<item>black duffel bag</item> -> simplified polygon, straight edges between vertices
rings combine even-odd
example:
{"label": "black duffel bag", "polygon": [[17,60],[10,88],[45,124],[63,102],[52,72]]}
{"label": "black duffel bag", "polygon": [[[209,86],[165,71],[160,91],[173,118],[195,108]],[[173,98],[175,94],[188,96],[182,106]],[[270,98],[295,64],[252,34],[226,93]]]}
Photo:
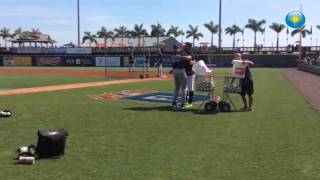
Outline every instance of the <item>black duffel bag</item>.
{"label": "black duffel bag", "polygon": [[39,158],[45,158],[56,157],[62,155],[64,155],[66,140],[68,133],[67,131],[61,128],[59,129],[39,129],[38,131],[38,135],[37,152],[39,156]]}

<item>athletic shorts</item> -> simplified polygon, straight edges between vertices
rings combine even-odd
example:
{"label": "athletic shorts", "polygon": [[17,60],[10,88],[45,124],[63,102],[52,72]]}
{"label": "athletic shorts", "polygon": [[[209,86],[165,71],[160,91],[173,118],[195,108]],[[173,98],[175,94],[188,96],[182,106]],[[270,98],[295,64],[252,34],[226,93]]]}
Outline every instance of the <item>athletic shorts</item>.
{"label": "athletic shorts", "polygon": [[240,83],[241,83],[241,89],[242,87],[240,95],[244,96],[246,95],[250,95],[254,94],[253,81],[252,79],[242,79]]}
{"label": "athletic shorts", "polygon": [[192,91],[194,91],[194,85],[195,75],[190,75],[192,76],[187,76],[187,90]]}

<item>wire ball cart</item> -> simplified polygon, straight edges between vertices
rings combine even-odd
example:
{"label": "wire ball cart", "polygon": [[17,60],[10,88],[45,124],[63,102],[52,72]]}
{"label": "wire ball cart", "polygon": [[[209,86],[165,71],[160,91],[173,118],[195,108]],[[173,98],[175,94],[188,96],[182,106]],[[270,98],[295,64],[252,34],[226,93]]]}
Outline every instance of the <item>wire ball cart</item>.
{"label": "wire ball cart", "polygon": [[242,88],[241,87],[241,78],[238,77],[231,74],[226,73],[224,77],[223,97],[223,100],[219,102],[219,109],[223,111],[227,112],[231,111],[231,105],[234,110],[238,110],[237,109],[235,105],[230,96],[230,94],[237,94],[241,93]]}
{"label": "wire ball cart", "polygon": [[202,102],[199,108],[199,111],[203,106],[205,103],[205,110],[208,111],[212,111],[216,110],[217,106],[217,103],[213,101],[214,93],[215,86],[214,77],[211,73],[210,75],[204,76],[196,75],[195,80],[195,91],[198,92],[203,93],[207,93],[207,95],[205,99]]}

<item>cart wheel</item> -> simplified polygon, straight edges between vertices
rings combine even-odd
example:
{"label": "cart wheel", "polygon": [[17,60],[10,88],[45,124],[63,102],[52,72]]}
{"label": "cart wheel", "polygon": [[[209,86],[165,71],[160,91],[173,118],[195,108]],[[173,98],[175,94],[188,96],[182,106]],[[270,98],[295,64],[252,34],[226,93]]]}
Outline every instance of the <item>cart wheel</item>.
{"label": "cart wheel", "polygon": [[227,103],[224,103],[223,107],[223,111],[226,112],[230,112],[231,110],[231,105],[230,104],[226,102]]}
{"label": "cart wheel", "polygon": [[149,78],[149,77],[148,73],[146,76],[145,74],[145,78]]}
{"label": "cart wheel", "polygon": [[222,101],[220,101],[218,105],[219,109],[219,110],[224,111],[224,105],[228,102]]}
{"label": "cart wheel", "polygon": [[215,102],[209,101],[211,102],[206,103],[205,105],[205,109],[207,112],[211,112],[215,111],[217,107],[217,103]]}
{"label": "cart wheel", "polygon": [[139,75],[140,79],[144,79],[144,75],[140,75],[140,77]]}

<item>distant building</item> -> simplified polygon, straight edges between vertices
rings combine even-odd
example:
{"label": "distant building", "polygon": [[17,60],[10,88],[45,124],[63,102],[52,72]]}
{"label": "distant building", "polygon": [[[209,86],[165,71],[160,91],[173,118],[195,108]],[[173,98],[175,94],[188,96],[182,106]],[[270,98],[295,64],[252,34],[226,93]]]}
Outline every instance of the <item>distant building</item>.
{"label": "distant building", "polygon": [[[97,44],[93,43],[91,43],[91,47],[156,47],[158,46],[158,42],[157,37],[140,37],[142,38],[134,37],[128,37],[122,38],[119,37],[115,38],[107,38],[106,45],[105,43],[105,39],[103,38],[97,38]],[[166,47],[170,47],[171,49],[174,45],[178,45],[179,43],[174,37],[168,36],[164,36],[166,37],[159,37],[159,44],[164,43]],[[83,47],[89,47],[89,39],[82,44]]]}
{"label": "distant building", "polygon": [[20,34],[15,34],[12,39],[7,40],[13,44],[11,45],[18,44],[19,47],[26,47],[24,46],[33,47],[40,47],[47,46],[45,47],[52,46],[53,46],[54,43],[56,43],[56,41],[52,39],[51,38],[48,34],[37,33],[33,33],[28,31],[26,31]]}

